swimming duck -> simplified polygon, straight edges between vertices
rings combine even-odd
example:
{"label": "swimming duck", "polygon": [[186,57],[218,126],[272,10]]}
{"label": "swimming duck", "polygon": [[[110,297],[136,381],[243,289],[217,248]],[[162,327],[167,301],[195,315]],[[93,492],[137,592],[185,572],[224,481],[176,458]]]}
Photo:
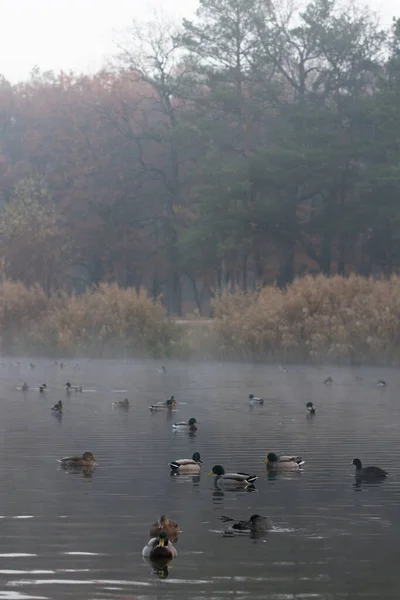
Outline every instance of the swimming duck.
{"label": "swimming duck", "polygon": [[159,535],[159,536],[151,538],[147,544],[142,551],[142,555],[147,558],[153,559],[166,558],[174,558],[177,556],[177,552],[169,540],[168,537],[163,530]]}
{"label": "swimming duck", "polygon": [[296,471],[300,470],[300,466],[304,464],[304,462],[301,457],[284,455],[278,457],[275,453],[269,453],[265,461],[266,466],[267,464],[267,469],[272,470],[289,470]]}
{"label": "swimming duck", "polygon": [[96,462],[95,458],[91,452],[86,452],[81,456],[75,456],[65,457],[57,461],[64,467],[74,467],[89,466],[93,466]]}
{"label": "swimming duck", "polygon": [[153,412],[166,409],[171,410],[176,408],[176,401],[173,395],[169,399],[164,402],[159,402],[153,405],[150,405],[149,408],[150,411]]}
{"label": "swimming duck", "polygon": [[187,423],[183,422],[178,422],[173,424],[172,427],[174,430],[189,431],[193,432],[197,430],[197,426],[196,425],[200,423],[194,418],[190,418],[188,422]]}
{"label": "swimming duck", "polygon": [[362,463],[360,459],[355,458],[352,463],[356,468],[355,473],[356,478],[365,480],[369,481],[374,480],[380,480],[385,479],[388,474],[389,473],[380,468],[375,466],[362,467]]}
{"label": "swimming duck", "polygon": [[386,387],[387,385],[386,381],[382,380],[379,380],[376,385],[379,387]]}
{"label": "swimming duck", "polygon": [[330,376],[326,378],[323,383],[326,384],[332,384],[333,382],[333,380]]}
{"label": "swimming duck", "polygon": [[259,397],[255,397],[253,394],[249,394],[249,402],[261,404],[264,404],[264,399]]}
{"label": "swimming duck", "polygon": [[58,413],[62,413],[63,411],[63,405],[61,399],[59,402],[54,405],[51,409],[51,410],[56,412]]}
{"label": "swimming duck", "polygon": [[201,468],[202,461],[201,460],[200,453],[196,452],[192,455],[192,459],[180,459],[170,462],[169,465],[174,473],[196,473],[200,472]]}
{"label": "swimming duck", "polygon": [[22,391],[27,391],[29,388],[27,383],[25,382],[24,382],[21,388]]}
{"label": "swimming duck", "polygon": [[219,518],[225,523],[234,523],[230,527],[230,529],[236,532],[245,533],[260,532],[264,532],[272,529],[272,525],[269,519],[266,517],[261,516],[257,514],[255,514],[250,517],[248,521],[244,520],[236,520],[230,517],[222,516]]}
{"label": "swimming duck", "polygon": [[247,473],[238,472],[230,473],[226,473],[224,468],[220,465],[215,465],[212,469],[208,474],[208,476],[215,475],[214,483],[217,487],[221,482],[225,485],[228,484],[242,485],[246,487],[253,484],[259,478],[255,475],[251,475]]}
{"label": "swimming duck", "polygon": [[306,407],[310,415],[315,415],[316,411],[316,409],[314,407],[312,402],[310,400],[308,403],[307,401]]}
{"label": "swimming duck", "polygon": [[120,400],[113,402],[113,406],[124,407],[129,407],[129,401],[127,398],[123,400]]}
{"label": "swimming duck", "polygon": [[47,391],[47,383],[46,385],[45,383],[40,386],[39,387],[39,393],[45,393],[43,392]]}
{"label": "swimming duck", "polygon": [[174,521],[168,518],[164,515],[161,515],[160,519],[151,525],[150,532],[150,537],[157,537],[163,532],[168,536],[172,538],[176,538],[180,533],[180,529],[179,524]]}
{"label": "swimming duck", "polygon": [[66,384],[66,389],[67,393],[70,393],[72,391],[78,392],[82,392],[83,390],[82,386],[71,385],[70,381],[69,383],[68,381]]}

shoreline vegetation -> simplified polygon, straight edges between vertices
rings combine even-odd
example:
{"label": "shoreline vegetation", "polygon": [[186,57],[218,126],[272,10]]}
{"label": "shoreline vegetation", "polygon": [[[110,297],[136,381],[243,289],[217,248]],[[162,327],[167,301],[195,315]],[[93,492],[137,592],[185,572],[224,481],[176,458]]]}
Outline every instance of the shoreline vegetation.
{"label": "shoreline vegetation", "polygon": [[400,276],[377,280],[354,275],[347,278],[339,276],[329,277],[321,276],[299,278],[284,290],[269,285],[253,292],[224,291],[212,300],[214,317],[209,319],[193,316],[178,319],[168,318],[161,297],[153,302],[145,289],[121,288],[114,284],[103,284],[79,296],[58,292],[48,295],[37,285],[29,287],[17,282],[3,281],[0,285],[0,345],[3,354],[29,353],[35,355],[114,357],[118,356],[191,359],[244,360],[248,361],[359,364],[395,365],[400,363]]}

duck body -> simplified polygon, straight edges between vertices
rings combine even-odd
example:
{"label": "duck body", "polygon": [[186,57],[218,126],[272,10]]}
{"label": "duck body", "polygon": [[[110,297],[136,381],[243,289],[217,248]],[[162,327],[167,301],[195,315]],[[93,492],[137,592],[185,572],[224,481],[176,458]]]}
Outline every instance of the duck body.
{"label": "duck body", "polygon": [[165,532],[161,532],[159,536],[152,537],[143,549],[142,552],[142,556],[154,560],[159,559],[174,558],[177,556],[177,552],[168,538]]}
{"label": "duck body", "polygon": [[378,480],[382,480],[386,478],[389,473],[384,470],[375,466],[362,467],[362,463],[360,459],[355,458],[352,463],[356,468],[355,473],[356,478],[368,481]]}
{"label": "duck body", "polygon": [[200,455],[198,452],[195,452],[192,457],[192,459],[178,459],[169,463],[170,469],[171,467],[172,472],[177,473],[199,473],[201,469],[201,465],[202,463]]}
{"label": "duck body", "polygon": [[130,403],[129,404],[129,399],[126,398],[126,399],[113,402],[113,406],[122,407],[129,407]]}
{"label": "duck body", "polygon": [[333,380],[330,376],[328,377],[324,380],[324,384],[328,385],[333,383]]}
{"label": "duck body", "polygon": [[301,457],[297,456],[284,455],[278,456],[274,453],[269,453],[265,462],[268,470],[287,470],[298,471],[305,461]]}
{"label": "duck body", "polygon": [[253,514],[249,520],[236,520],[225,516],[221,516],[221,520],[225,523],[233,523],[230,527],[231,530],[238,533],[246,533],[265,532],[272,529],[272,524],[270,520],[266,517],[257,514]]}
{"label": "duck body", "polygon": [[382,380],[379,380],[376,385],[378,386],[376,387],[386,387],[387,385],[386,381]]}
{"label": "duck body", "polygon": [[83,387],[81,386],[73,385],[69,382],[67,382],[66,385],[66,389],[67,393],[69,393],[73,391],[77,393],[83,391]]}
{"label": "duck body", "polygon": [[51,409],[53,411],[57,413],[62,413],[63,411],[63,405],[61,399],[59,402],[54,405]]}
{"label": "duck body", "polygon": [[198,423],[195,418],[191,418],[187,423],[185,422],[177,422],[172,425],[173,430],[184,431],[189,431],[193,432],[197,430],[197,425]]}
{"label": "duck body", "polygon": [[215,465],[208,475],[215,475],[214,482],[216,487],[229,485],[242,486],[246,487],[254,484],[254,482],[259,478],[255,475],[252,475],[248,473],[238,472],[225,472],[225,468],[220,465]]}
{"label": "duck body", "polygon": [[249,402],[251,403],[260,404],[260,405],[264,404],[264,399],[260,397],[257,397],[252,394],[249,394]]}
{"label": "duck body", "polygon": [[316,410],[311,401],[309,401],[308,403],[307,401],[306,407],[310,415],[314,415],[316,414]]}
{"label": "duck body", "polygon": [[159,411],[167,409],[168,410],[172,410],[176,408],[176,401],[173,395],[172,397],[170,398],[164,402],[159,402],[153,405],[150,405],[149,408],[150,411],[153,412]]}
{"label": "duck body", "polygon": [[44,393],[47,391],[47,383],[46,385],[45,383],[40,386],[39,387],[39,393],[43,394]]}
{"label": "duck body", "polygon": [[29,388],[27,383],[25,381],[21,388],[22,391],[28,391]]}
{"label": "duck body", "polygon": [[93,466],[96,462],[95,458],[91,452],[86,452],[81,456],[76,456],[64,457],[58,461],[62,467],[72,467]]}
{"label": "duck body", "polygon": [[150,535],[152,538],[159,537],[163,531],[166,535],[172,539],[174,539],[178,536],[180,532],[180,528],[177,522],[173,520],[168,518],[164,515],[161,515],[160,519],[151,525],[150,530]]}

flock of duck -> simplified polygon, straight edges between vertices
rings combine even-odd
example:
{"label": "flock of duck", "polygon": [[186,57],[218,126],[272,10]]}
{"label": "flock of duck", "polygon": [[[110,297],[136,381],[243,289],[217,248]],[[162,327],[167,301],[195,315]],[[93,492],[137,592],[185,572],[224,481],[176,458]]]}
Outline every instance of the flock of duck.
{"label": "flock of duck", "polygon": [[[150,526],[150,539],[141,552],[143,556],[153,562],[157,569],[162,568],[172,559],[178,555],[173,543],[176,542],[181,531],[178,523],[162,514],[159,519]],[[214,486],[219,489],[231,488],[252,491],[258,475],[242,472],[227,472],[223,466],[216,464],[207,475],[214,476]],[[252,514],[249,519],[237,520],[224,516],[220,517],[222,521],[230,526],[224,531],[224,535],[245,534],[262,534],[272,529],[272,523],[268,517],[257,514]],[[302,457],[295,455],[278,455],[271,451],[264,461],[268,472],[273,473],[284,471],[300,471],[305,462]],[[193,475],[199,474],[203,465],[200,452],[194,452],[192,458],[176,459],[168,463],[172,475],[182,474]],[[360,458],[355,458],[352,463],[355,467],[355,476],[357,481],[382,481],[388,476],[387,471],[375,466],[363,467]],[[96,464],[96,460],[92,452],[86,451],[80,456],[68,456],[57,460],[62,468],[92,468]],[[150,413],[176,410],[177,403],[173,395],[169,399],[149,406]],[[186,422],[182,421],[173,423],[172,429],[182,431],[186,431],[192,434],[197,431],[198,421],[193,417]],[[65,387],[67,394],[83,392],[83,387],[66,382]],[[47,392],[48,388],[45,383],[36,388],[29,388],[26,382],[19,389],[25,392],[29,389],[37,389],[41,395]],[[312,401],[305,403],[309,418],[316,416],[316,409]],[[263,405],[264,399],[249,393],[249,403]],[[61,399],[50,409],[56,413],[63,413],[63,404]],[[126,399],[113,402],[113,406],[128,408],[130,400]],[[387,387],[385,380],[379,380],[376,385],[380,387]],[[333,384],[333,379],[329,377],[322,382],[327,385]],[[162,373],[166,374],[166,368],[162,367]],[[357,378],[358,382],[362,380],[361,376]]]}

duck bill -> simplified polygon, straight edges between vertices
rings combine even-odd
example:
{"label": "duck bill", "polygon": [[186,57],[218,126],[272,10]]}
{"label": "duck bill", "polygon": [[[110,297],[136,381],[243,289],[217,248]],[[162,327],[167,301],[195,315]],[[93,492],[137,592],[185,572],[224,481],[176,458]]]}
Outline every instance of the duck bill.
{"label": "duck bill", "polygon": [[211,471],[206,475],[208,476],[212,476],[214,474],[213,471]]}
{"label": "duck bill", "polygon": [[164,547],[164,538],[160,538],[159,545],[160,547]]}
{"label": "duck bill", "polygon": [[264,464],[268,464],[269,463],[269,459],[267,458],[264,462]]}

